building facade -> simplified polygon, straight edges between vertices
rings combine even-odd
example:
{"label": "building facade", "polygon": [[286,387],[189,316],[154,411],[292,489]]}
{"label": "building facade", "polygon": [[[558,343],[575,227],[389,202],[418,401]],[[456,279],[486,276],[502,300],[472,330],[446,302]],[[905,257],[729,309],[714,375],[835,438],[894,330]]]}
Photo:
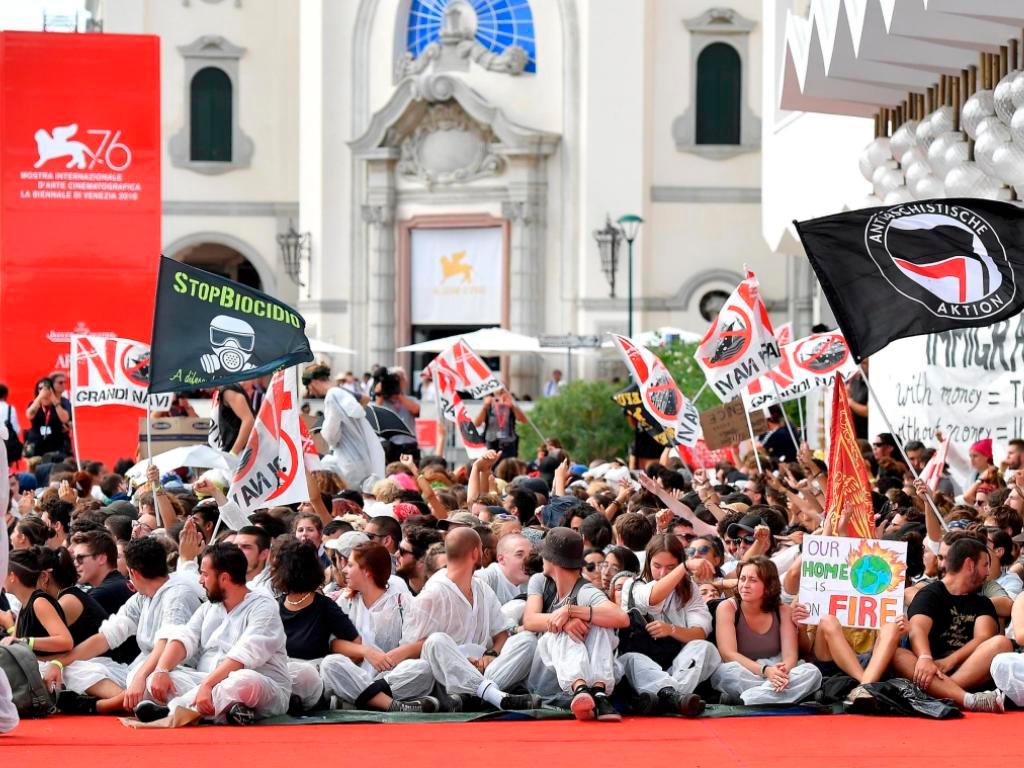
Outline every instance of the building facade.
{"label": "building facade", "polygon": [[[105,33],[157,33],[162,39],[164,254],[247,282],[300,307],[313,337],[357,350],[355,356],[334,359],[342,369],[401,363],[414,370],[423,361],[395,352],[401,345],[494,325],[529,335],[626,331],[629,245],[619,239],[615,272],[602,257],[594,232],[628,213],[644,219],[632,244],[634,332],[670,326],[700,333],[747,266],[758,272],[763,292],[780,322],[790,309],[791,264],[765,245],[761,225],[762,4],[756,0],[731,0],[727,7],[689,0],[255,0],[104,0],[91,4]],[[558,357],[522,355],[505,362],[513,390],[534,396]],[[588,376],[617,371],[613,352],[584,357]]]}

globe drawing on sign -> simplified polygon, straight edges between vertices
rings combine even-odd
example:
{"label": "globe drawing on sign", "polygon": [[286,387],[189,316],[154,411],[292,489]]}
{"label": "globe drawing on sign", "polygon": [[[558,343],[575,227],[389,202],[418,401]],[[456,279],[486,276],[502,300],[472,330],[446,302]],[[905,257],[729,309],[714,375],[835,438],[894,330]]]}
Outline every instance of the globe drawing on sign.
{"label": "globe drawing on sign", "polygon": [[895,589],[902,585],[905,575],[905,565],[899,561],[894,552],[883,548],[876,543],[863,539],[859,548],[851,550],[848,557],[849,572],[851,584],[858,593],[870,596],[875,596]]}

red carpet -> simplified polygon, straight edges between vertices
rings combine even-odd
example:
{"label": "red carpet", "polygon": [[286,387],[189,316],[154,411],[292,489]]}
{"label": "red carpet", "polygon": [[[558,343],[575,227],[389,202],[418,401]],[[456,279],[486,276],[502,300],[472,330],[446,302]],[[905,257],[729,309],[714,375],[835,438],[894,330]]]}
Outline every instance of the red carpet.
{"label": "red carpet", "polygon": [[827,762],[829,768],[920,764],[941,751],[943,764],[1004,762],[1009,754],[1006,737],[1024,724],[1021,713],[1001,715],[968,714],[964,719],[948,722],[872,717],[844,716],[724,718],[692,721],[677,719],[628,719],[619,724],[579,723],[570,721],[379,725],[258,726],[245,729],[205,726],[169,731],[127,729],[114,718],[60,717],[23,722],[13,733],[0,737],[0,761],[16,768],[51,768],[56,765],[139,766],[143,768],[181,768],[189,765],[255,768],[262,766],[324,766],[339,760],[345,765],[411,765],[422,766],[505,765],[511,755],[526,766],[595,765],[654,766],[679,764],[720,768],[725,765],[792,768],[795,759]]}

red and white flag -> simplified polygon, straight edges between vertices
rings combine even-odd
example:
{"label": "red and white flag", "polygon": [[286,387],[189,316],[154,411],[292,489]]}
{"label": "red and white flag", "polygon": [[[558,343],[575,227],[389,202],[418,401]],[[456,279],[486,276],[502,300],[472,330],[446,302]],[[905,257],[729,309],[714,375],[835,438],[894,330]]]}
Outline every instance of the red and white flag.
{"label": "red and white flag", "polygon": [[612,334],[614,341],[638,387],[643,405],[646,409],[668,433],[672,443],[690,448],[694,447],[701,436],[699,413],[693,403],[682,394],[664,363],[651,352],[628,337]]}
{"label": "red and white flag", "polygon": [[445,419],[455,423],[458,436],[468,455],[472,459],[480,458],[486,451],[486,444],[467,412],[456,390],[453,378],[444,370],[438,369],[433,372],[440,405]]}
{"label": "red and white flag", "polygon": [[312,437],[304,421],[300,418],[299,423],[306,469],[310,471],[315,471],[321,469],[321,461]]}
{"label": "red and white flag", "polygon": [[695,358],[705,374],[708,384],[723,402],[729,402],[737,396],[748,383],[777,365],[781,359],[780,349],[765,306],[759,294],[758,282],[753,272],[746,270],[746,277],[728,298],[696,351]]}
{"label": "red and white flag", "polygon": [[837,375],[847,381],[858,369],[844,337],[838,331],[812,335],[788,344],[781,349],[782,359],[778,365],[745,386],[741,392],[747,411],[764,408],[772,404],[798,399],[817,389],[832,385]]}
{"label": "red and white flag", "polygon": [[780,348],[784,347],[793,341],[793,323],[789,321],[775,329],[775,337]]}
{"label": "red and white flag", "polygon": [[235,503],[245,516],[261,508],[306,501],[311,499],[305,472],[306,463],[301,424],[296,369],[290,368],[274,373],[243,452],[228,493],[229,500]]}
{"label": "red and white flag", "polygon": [[464,340],[460,339],[434,359],[428,367],[432,374],[443,371],[452,379],[455,390],[467,392],[472,399],[480,399],[503,388],[501,382],[495,377],[486,364]]}
{"label": "red and white flag", "polygon": [[933,493],[937,491],[939,483],[945,469],[946,464],[949,451],[949,440],[943,440],[920,473],[920,479],[924,481]]}
{"label": "red and white flag", "polygon": [[[114,405],[126,405],[141,408],[147,408],[147,389],[149,385],[150,345],[129,339],[98,336],[72,335],[70,343],[70,359],[71,401],[74,408]],[[170,407],[171,393],[149,395],[148,403],[156,410],[164,410]]]}

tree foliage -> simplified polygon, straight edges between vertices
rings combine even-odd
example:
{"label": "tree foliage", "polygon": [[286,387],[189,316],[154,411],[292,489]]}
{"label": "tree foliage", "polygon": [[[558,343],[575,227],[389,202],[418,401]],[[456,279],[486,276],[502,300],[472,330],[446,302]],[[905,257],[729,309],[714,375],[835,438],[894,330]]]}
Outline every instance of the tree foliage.
{"label": "tree foliage", "polygon": [[[632,440],[632,431],[621,409],[611,398],[614,393],[626,385],[622,382],[600,381],[575,381],[564,386],[557,395],[540,400],[530,412],[530,418],[546,437],[559,439],[572,457],[576,460],[587,462],[591,459],[626,455]],[[527,458],[534,457],[540,442],[538,435],[528,425],[520,424],[517,430],[521,437],[520,456]]]}

